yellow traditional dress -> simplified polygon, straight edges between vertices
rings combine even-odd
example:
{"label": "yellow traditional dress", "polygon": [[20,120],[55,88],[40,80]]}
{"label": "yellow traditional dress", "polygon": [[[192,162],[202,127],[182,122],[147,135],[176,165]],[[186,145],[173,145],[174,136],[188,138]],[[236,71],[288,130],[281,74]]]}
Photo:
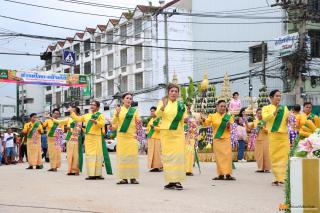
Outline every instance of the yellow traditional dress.
{"label": "yellow traditional dress", "polygon": [[[226,114],[215,113],[213,114],[209,114],[208,118],[205,121],[205,125],[208,126],[212,126],[214,139],[213,140],[213,149],[215,157],[215,159],[217,167],[217,173],[219,176],[222,175],[231,175],[232,173],[232,149],[230,135],[231,137],[230,131],[230,127],[228,126],[224,129],[222,135],[218,138],[216,138],[216,135],[220,126],[222,123],[223,119]],[[229,120],[230,125],[234,122],[232,116]]]}
{"label": "yellow traditional dress", "polygon": [[[89,177],[100,176],[102,175],[102,164],[103,160],[102,141],[102,135],[104,135],[105,119],[105,118],[104,114],[100,114],[97,118],[96,120],[97,124],[92,123],[92,125],[89,131],[85,135],[85,139],[84,143],[85,147],[85,157],[87,170],[87,174]],[[92,117],[93,113],[89,113],[84,115],[78,116],[73,112],[72,111],[71,116],[71,117],[74,121],[78,122],[82,122],[87,126],[89,122]]]}
{"label": "yellow traditional dress", "polygon": [[271,163],[272,171],[275,177],[276,181],[284,182],[286,174],[286,170],[288,161],[288,157],[290,145],[288,133],[287,121],[289,114],[289,109],[285,106],[281,106],[283,109],[283,113],[278,112],[276,116],[274,114],[277,108],[273,104],[262,107],[262,115],[263,119],[266,123],[266,129],[268,130],[269,146],[269,154]]}
{"label": "yellow traditional dress", "polygon": [[33,123],[29,122],[25,124],[22,132],[27,135],[27,148],[28,162],[30,166],[38,166],[42,165],[41,146],[41,135],[43,132],[43,128],[40,122],[38,121]]}
{"label": "yellow traditional dress", "polygon": [[[129,108],[122,106],[119,116],[117,118],[116,111],[113,117],[112,125],[117,128],[117,148],[116,152],[117,158],[117,175],[119,179],[137,179],[139,176],[138,148],[137,134],[136,121],[140,120],[137,110],[131,107]],[[128,128],[123,128],[126,126]]]}
{"label": "yellow traditional dress", "polygon": [[148,168],[151,169],[155,169],[155,168],[159,169],[163,167],[161,157],[161,150],[160,131],[160,127],[161,123],[160,118],[151,118],[147,126],[147,132],[149,136],[149,134],[151,130],[151,125],[155,124],[153,123],[158,123],[154,127],[151,135],[149,139],[148,137]]}
{"label": "yellow traditional dress", "polygon": [[[185,180],[186,176],[185,161],[185,144],[184,123],[184,119],[187,118],[187,110],[185,110],[180,121],[179,122],[176,130],[170,129],[171,126],[178,113],[178,101],[174,101],[168,100],[167,106],[165,107],[164,111],[160,110],[163,105],[162,100],[158,105],[156,112],[157,117],[161,117],[162,119],[160,130],[161,145],[162,151],[162,155],[164,174],[165,181],[169,183],[181,182]],[[183,109],[186,109],[185,105]]]}
{"label": "yellow traditional dress", "polygon": [[[269,150],[268,135],[268,131],[265,126],[263,126],[261,127],[256,139],[255,144],[254,152],[255,156],[255,161],[256,159],[258,169],[259,171],[270,170],[271,168],[270,160],[269,155]],[[257,128],[258,124],[261,121],[257,119],[249,125],[249,127],[250,129]]]}
{"label": "yellow traditional dress", "polygon": [[191,116],[188,120],[188,131],[186,135],[185,146],[185,153],[186,169],[186,173],[193,173],[193,169],[195,153],[195,145],[197,134],[197,126],[198,126],[196,118],[192,117]]}
{"label": "yellow traditional dress", "polygon": [[307,120],[314,120],[315,117],[319,117],[318,116],[313,114],[314,113],[311,113],[307,114],[303,112],[299,114],[296,118],[297,120],[297,124],[299,131],[303,129],[302,128],[305,124]]}
{"label": "yellow traditional dress", "polygon": [[[71,118],[67,118],[63,120],[59,120],[53,119],[53,121],[58,123],[61,125],[67,125],[69,129],[65,139],[66,140],[67,148],[67,153],[68,169],[68,173],[74,173],[78,174],[79,173],[79,142],[78,138],[81,137],[82,123],[83,122],[77,122],[75,121]],[[80,144],[81,147],[83,145],[81,144]]]}
{"label": "yellow traditional dress", "polygon": [[55,140],[55,136],[57,133],[57,129],[61,129],[63,132],[64,126],[65,125],[52,121],[54,120],[48,119],[43,123],[43,127],[46,128],[47,128],[47,134],[48,150],[50,162],[50,165],[52,169],[60,168],[61,166],[61,148],[60,144],[56,144]]}

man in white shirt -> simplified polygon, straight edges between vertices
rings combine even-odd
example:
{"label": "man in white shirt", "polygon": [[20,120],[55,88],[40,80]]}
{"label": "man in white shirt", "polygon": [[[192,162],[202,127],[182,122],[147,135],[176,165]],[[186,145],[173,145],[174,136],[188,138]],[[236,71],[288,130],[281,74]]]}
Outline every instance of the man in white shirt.
{"label": "man in white shirt", "polygon": [[7,132],[7,133],[4,134],[4,140],[3,138],[5,149],[5,162],[7,165],[15,162],[14,157],[15,159],[15,154],[14,139],[14,135],[12,129],[9,128]]}

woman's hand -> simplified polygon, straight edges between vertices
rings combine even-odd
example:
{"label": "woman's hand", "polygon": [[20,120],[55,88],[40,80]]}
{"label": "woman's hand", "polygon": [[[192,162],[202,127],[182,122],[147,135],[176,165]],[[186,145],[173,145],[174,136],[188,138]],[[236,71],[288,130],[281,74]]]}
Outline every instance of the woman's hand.
{"label": "woman's hand", "polygon": [[121,107],[119,106],[117,106],[116,109],[116,117],[120,117],[119,116],[121,110]]}
{"label": "woman's hand", "polygon": [[167,97],[163,97],[162,100],[163,106],[162,104],[161,110],[164,111],[165,107],[166,107],[168,102],[168,98]]}

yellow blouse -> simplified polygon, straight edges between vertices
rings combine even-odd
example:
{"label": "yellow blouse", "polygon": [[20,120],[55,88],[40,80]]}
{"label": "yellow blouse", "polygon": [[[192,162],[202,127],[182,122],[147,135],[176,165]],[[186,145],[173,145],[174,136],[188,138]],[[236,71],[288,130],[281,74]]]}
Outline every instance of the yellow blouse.
{"label": "yellow blouse", "polygon": [[[205,120],[204,125],[207,126],[212,126],[213,130],[213,138],[217,132],[218,129],[222,121],[222,119],[225,115],[225,113],[223,114],[221,114],[217,112],[213,114],[209,114],[208,118]],[[227,127],[228,128],[225,128],[224,132],[221,137],[220,139],[229,139],[231,135],[230,130],[231,132],[231,129]],[[229,121],[230,124],[234,123],[234,120],[232,116]]]}
{"label": "yellow blouse", "polygon": [[[304,113],[300,113],[297,117],[297,125],[300,130],[305,124],[307,120],[307,119],[310,115],[309,113],[307,116],[307,114],[303,112]],[[318,117],[316,114],[315,117]]]}
{"label": "yellow blouse", "polygon": [[136,121],[140,121],[139,115],[137,109],[135,112],[131,121],[128,129],[126,133],[123,133],[119,132],[122,125],[124,121],[129,108],[122,106],[119,115],[119,117],[116,116],[116,111],[115,111],[113,116],[112,123],[113,127],[117,129],[117,135],[129,135],[133,137],[136,137],[137,133],[136,125]]}
{"label": "yellow blouse", "polygon": [[[155,125],[154,128],[154,132],[151,138],[154,139],[160,139],[160,130],[161,120],[156,127]],[[155,118],[151,118],[151,119],[147,125],[147,134],[151,129],[151,125],[153,124],[154,120],[158,119],[157,118],[157,117]]]}
{"label": "yellow blouse", "polygon": [[[24,134],[28,135],[32,129],[32,128],[34,124],[35,123],[29,122],[27,123],[26,124],[25,122],[24,127],[22,131]],[[37,129],[38,133],[41,134],[43,133],[43,126],[40,124]]]}
{"label": "yellow blouse", "polygon": [[[92,126],[88,134],[96,135],[100,135],[105,133],[105,115],[101,113],[97,119],[96,118],[97,124],[93,123],[92,122]],[[93,114],[94,113],[89,113],[79,116],[78,116],[73,112],[72,111],[70,115],[73,120],[77,122],[83,122],[87,127],[87,125]]]}
{"label": "yellow blouse", "polygon": [[[266,121],[266,129],[269,131],[267,132],[271,132],[272,127],[275,119],[275,115],[274,114],[276,110],[276,106],[275,106],[271,104],[270,105],[264,106],[262,109],[262,116],[264,121]],[[287,120],[289,115],[289,111],[287,107],[285,105],[285,110],[283,118],[278,131],[280,133],[287,133],[288,131],[287,124]]]}
{"label": "yellow blouse", "polygon": [[[52,127],[53,127],[54,121],[50,119],[48,119],[43,123],[43,127],[47,128],[47,135],[49,135],[49,133]],[[62,123],[56,122],[58,123],[58,127],[56,127],[62,129],[63,132],[64,130],[64,124]]]}
{"label": "yellow blouse", "polygon": [[[160,128],[162,130],[169,130],[171,124],[175,117],[176,117],[178,109],[178,101],[171,102],[173,101],[169,100],[168,101],[167,105],[164,110],[163,112],[161,109],[162,105],[163,107],[163,103],[161,100],[159,103],[156,112],[156,116],[162,118]],[[186,109],[182,118],[178,126],[177,130],[180,131],[184,131],[184,120],[188,117],[186,105],[185,108]]]}

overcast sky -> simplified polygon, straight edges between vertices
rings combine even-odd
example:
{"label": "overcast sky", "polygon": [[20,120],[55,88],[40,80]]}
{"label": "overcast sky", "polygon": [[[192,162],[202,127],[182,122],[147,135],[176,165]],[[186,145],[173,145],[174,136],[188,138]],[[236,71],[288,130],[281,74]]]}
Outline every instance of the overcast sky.
{"label": "overcast sky", "polygon": [[[85,30],[86,27],[91,27],[95,28],[97,24],[106,24],[109,18],[99,16],[87,15],[58,11],[28,6],[15,3],[3,0],[0,0],[0,15],[5,16],[56,25]],[[0,17],[0,32],[7,30],[22,33],[42,35],[58,37],[73,37],[75,31],[61,29],[26,23],[7,19]],[[38,54],[46,50],[46,47],[52,42],[43,40],[38,40],[26,38],[6,38],[0,37],[0,52],[12,52],[25,53],[25,52]],[[98,14],[104,14],[110,16],[119,16],[123,11],[116,9],[112,9],[100,7],[96,7],[84,5],[80,5],[57,0],[13,0],[13,1],[63,9]],[[21,56],[10,56],[0,55],[0,69],[8,69],[27,70],[43,64],[39,57]],[[133,8],[138,4],[148,5],[149,0],[83,0],[86,2],[91,2],[128,7]],[[0,83],[0,96],[15,96],[15,85]],[[158,0],[152,0],[153,5],[158,5]]]}

